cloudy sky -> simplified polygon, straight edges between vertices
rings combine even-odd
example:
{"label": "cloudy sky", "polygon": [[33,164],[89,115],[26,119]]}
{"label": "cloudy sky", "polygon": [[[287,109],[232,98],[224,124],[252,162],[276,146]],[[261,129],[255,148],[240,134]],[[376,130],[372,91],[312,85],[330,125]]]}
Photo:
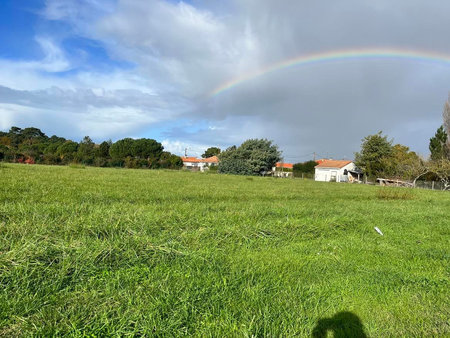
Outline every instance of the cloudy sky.
{"label": "cloudy sky", "polygon": [[[165,0],[2,0],[0,4],[0,130],[8,130],[13,124],[20,127],[35,126],[50,135],[55,134],[79,141],[85,134],[97,141],[130,137],[150,137],[162,142],[168,150],[181,155],[187,146],[189,155],[200,155],[207,146],[227,147],[250,138],[270,138],[283,150],[285,161],[296,162],[310,159],[315,151],[321,157],[352,158],[363,137],[381,131],[425,156],[428,151],[428,141],[442,121],[442,108],[450,90],[450,0],[344,0],[340,1],[204,0],[182,2]],[[394,57],[367,57],[333,58],[314,63],[293,65],[266,73],[262,71],[284,61],[319,53],[334,54],[344,50],[390,50]],[[406,51],[416,58],[395,57],[396,51]],[[234,80],[237,84],[216,94],[217,89]]]}

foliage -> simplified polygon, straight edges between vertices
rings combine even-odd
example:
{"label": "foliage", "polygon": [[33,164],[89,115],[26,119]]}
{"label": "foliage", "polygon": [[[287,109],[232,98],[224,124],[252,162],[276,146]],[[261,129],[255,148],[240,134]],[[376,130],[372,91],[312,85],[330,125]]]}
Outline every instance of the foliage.
{"label": "foliage", "polygon": [[254,174],[251,167],[250,166],[246,160],[236,157],[232,156],[228,156],[221,159],[221,160],[218,167],[218,172],[221,173],[231,174],[238,175],[252,175]]}
{"label": "foliage", "polygon": [[95,155],[95,151],[94,149],[95,145],[91,138],[89,136],[85,136],[81,142],[79,144],[77,152],[77,159],[82,163],[90,165],[93,164]]}
{"label": "foliage", "polygon": [[163,146],[158,142],[152,139],[140,138],[142,139],[137,139],[132,141],[131,150],[131,154],[136,158],[143,159],[156,158],[160,157],[163,150]]}
{"label": "foliage", "polygon": [[[363,185],[325,184],[307,180],[283,180],[225,175],[199,175],[181,171],[119,170],[89,167],[79,170],[58,166],[24,166],[6,163],[0,175],[0,284],[0,334],[6,337],[42,337],[65,336],[90,337],[124,336],[265,337],[310,337],[314,328],[321,320],[349,310],[359,317],[366,335],[370,337],[444,337],[449,335],[448,214],[450,193],[415,189],[413,199],[379,199],[376,195],[377,187]],[[375,226],[380,227],[384,237],[373,231]]]}
{"label": "foliage", "polygon": [[212,165],[208,167],[208,172],[211,173],[217,173],[218,171],[218,166],[216,165]]}
{"label": "foliage", "polygon": [[159,167],[165,169],[163,168],[172,169],[180,169],[183,167],[183,163],[180,157],[172,154],[169,152],[162,152],[160,159],[158,163]]}
{"label": "foliage", "polygon": [[131,168],[160,168],[178,169],[182,167],[182,162],[180,157],[166,152],[163,157],[163,146],[158,142],[152,139],[136,139],[126,138],[113,143],[109,141],[104,141],[97,146],[89,136],[85,136],[79,143],[54,135],[49,138],[40,130],[32,127],[23,129],[13,126],[7,133],[0,131],[0,160],[23,163],[60,164],[78,163],[103,167],[112,166],[123,166]]}
{"label": "foliage", "polygon": [[219,155],[221,151],[221,149],[217,147],[210,147],[201,155],[203,159],[204,158],[208,158],[210,157]]}
{"label": "foliage", "polygon": [[124,159],[127,157],[131,157],[132,155],[132,151],[134,140],[130,138],[125,138],[120,140],[119,140],[111,145],[109,150],[110,156],[114,159]]}
{"label": "foliage", "polygon": [[450,190],[450,160],[446,159],[442,159],[440,160],[430,161],[427,167],[429,172],[433,174],[434,174],[438,181],[442,182],[444,187],[443,190]]}
{"label": "foliage", "polygon": [[423,160],[414,152],[410,151],[408,147],[400,144],[397,144],[392,147],[392,150],[390,156],[381,159],[382,168],[382,176],[385,177],[403,179],[408,180],[412,180],[423,172],[424,172],[425,164]]}
{"label": "foliage", "polygon": [[57,154],[61,159],[64,163],[68,163],[75,159],[76,153],[78,149],[78,143],[69,140],[61,144],[57,149]]}
{"label": "foliage", "polygon": [[293,165],[293,172],[295,177],[301,177],[303,173],[304,174],[314,174],[315,170],[315,166],[317,165],[317,162],[313,160],[312,160],[301,163],[297,163]]}
{"label": "foliage", "polygon": [[6,156],[7,152],[8,154],[9,148],[7,146],[3,145],[0,144],[0,160],[3,160]]}
{"label": "foliage", "polygon": [[218,171],[221,173],[225,173],[243,175],[260,175],[264,172],[270,171],[276,162],[280,160],[281,154],[277,146],[272,144],[272,141],[265,139],[250,139],[242,143],[240,147],[232,146],[218,156],[220,160]]}
{"label": "foliage", "polygon": [[450,154],[448,150],[447,144],[447,140],[448,136],[445,130],[443,125],[441,125],[437,130],[435,134],[431,139],[430,137],[429,149],[431,154],[430,156],[431,160],[439,160],[443,159],[448,158],[450,159]]}
{"label": "foliage", "polygon": [[1,136],[0,139],[0,145],[9,146],[11,146],[11,139],[7,136]]}
{"label": "foliage", "polygon": [[379,133],[372,135],[367,136],[362,140],[361,151],[355,154],[355,164],[360,168],[364,170],[366,174],[370,177],[376,177],[385,170],[385,165],[384,160],[390,157],[392,153],[392,141],[387,139],[387,136],[383,136],[381,130]]}
{"label": "foliage", "polygon": [[109,157],[109,153],[112,142],[111,140],[107,141],[103,141],[95,150],[95,156],[100,158],[104,158],[105,159]]}

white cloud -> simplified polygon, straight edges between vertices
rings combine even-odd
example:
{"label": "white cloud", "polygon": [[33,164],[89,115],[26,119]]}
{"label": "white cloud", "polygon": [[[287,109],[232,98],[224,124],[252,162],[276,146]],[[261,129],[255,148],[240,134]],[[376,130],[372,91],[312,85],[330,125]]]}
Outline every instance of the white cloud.
{"label": "white cloud", "polygon": [[165,150],[183,157],[187,153],[187,156],[201,157],[205,150],[211,146],[210,144],[202,144],[170,139],[166,139],[161,142]]}
{"label": "white cloud", "polygon": [[42,59],[38,60],[28,61],[17,60],[19,61],[4,60],[0,59],[0,65],[1,69],[0,74],[0,85],[10,85],[13,87],[18,84],[19,87],[22,87],[31,81],[29,80],[34,80],[40,83],[43,77],[41,72],[56,73],[70,70],[72,66],[62,49],[51,38],[39,36],[34,39],[39,45],[44,55]]}
{"label": "white cloud", "polygon": [[[250,137],[265,137],[276,140],[288,156],[315,151],[350,157],[358,147],[363,136],[381,129],[421,152],[426,152],[428,139],[440,123],[442,106],[450,86],[450,68],[432,64],[383,59],[379,61],[356,60],[284,69],[243,83],[224,94],[211,98],[208,94],[220,84],[283,60],[310,53],[337,49],[388,46],[418,50],[430,50],[450,55],[448,40],[450,3],[443,1],[430,2],[400,0],[396,2],[382,0],[372,3],[350,0],[335,3],[287,1],[282,4],[267,0],[222,1],[198,1],[191,4],[158,0],[47,0],[42,16],[48,20],[57,20],[70,25],[73,34],[98,41],[111,58],[126,61],[135,66],[130,69],[112,69],[107,72],[86,69],[63,76],[57,74],[72,68],[74,64],[54,38],[41,34],[39,39],[45,58],[35,61],[0,61],[0,85],[14,90],[3,95],[0,87],[0,102],[35,110],[45,118],[46,109],[58,115],[60,125],[74,124],[79,132],[115,137],[117,133],[135,134],[162,121],[189,120],[207,127],[191,134],[179,127],[167,131],[166,145],[178,151],[185,146],[200,147],[237,144]],[[20,119],[10,114],[1,123],[14,122]],[[56,120],[47,119],[51,127]],[[401,125],[414,126],[414,130]]]}

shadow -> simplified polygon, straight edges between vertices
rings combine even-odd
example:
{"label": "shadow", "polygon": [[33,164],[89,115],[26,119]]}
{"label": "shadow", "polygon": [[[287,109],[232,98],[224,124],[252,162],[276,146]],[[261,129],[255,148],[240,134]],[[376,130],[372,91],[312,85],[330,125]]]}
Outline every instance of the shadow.
{"label": "shadow", "polygon": [[325,318],[318,320],[317,324],[313,330],[312,337],[317,338],[326,338],[329,331],[333,332],[335,338],[351,337],[360,338],[366,338],[367,336],[364,331],[364,328],[358,316],[350,312],[340,312],[329,318]]}

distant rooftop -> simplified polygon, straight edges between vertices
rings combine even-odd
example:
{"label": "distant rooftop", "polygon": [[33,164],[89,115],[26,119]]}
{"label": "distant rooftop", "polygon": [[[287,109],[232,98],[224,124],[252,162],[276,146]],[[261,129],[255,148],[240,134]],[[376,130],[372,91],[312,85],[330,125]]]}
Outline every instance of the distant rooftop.
{"label": "distant rooftop", "polygon": [[289,163],[277,162],[276,164],[276,168],[282,168],[291,169],[293,168],[293,164]]}
{"label": "distant rooftop", "polygon": [[181,157],[181,158],[183,162],[198,163],[219,163],[219,160],[217,156],[213,156],[208,158],[202,159],[204,158],[188,157]]}
{"label": "distant rooftop", "polygon": [[321,162],[314,168],[340,168],[344,167],[349,164],[353,162],[349,160],[320,160]]}

